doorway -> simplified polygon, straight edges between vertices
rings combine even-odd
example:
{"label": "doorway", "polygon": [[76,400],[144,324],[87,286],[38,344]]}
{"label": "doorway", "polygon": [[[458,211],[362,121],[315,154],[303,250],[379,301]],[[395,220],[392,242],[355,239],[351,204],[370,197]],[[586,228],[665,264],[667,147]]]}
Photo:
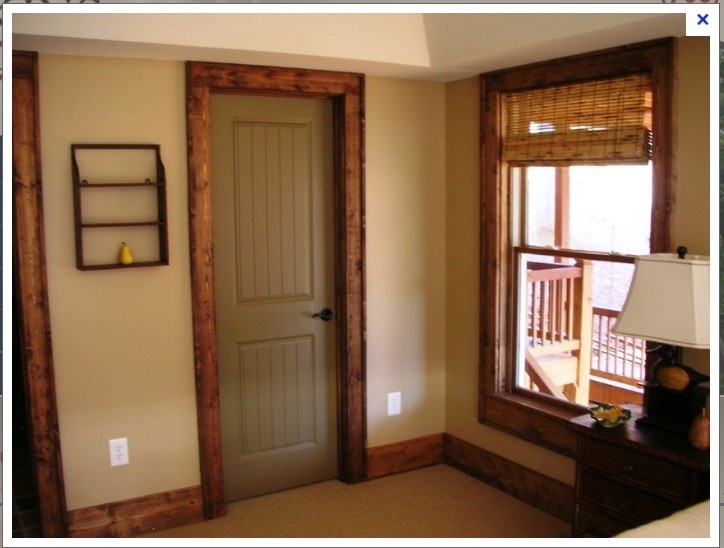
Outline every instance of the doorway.
{"label": "doorway", "polygon": [[365,480],[366,424],[365,420],[364,289],[364,104],[364,76],[359,74],[213,63],[187,62],[187,118],[190,234],[193,321],[202,489],[205,519],[211,519],[225,514],[221,437],[214,273],[213,227],[210,138],[211,134],[210,97],[212,93],[239,94],[331,99],[333,108],[334,157],[333,166],[334,194],[333,198],[335,306],[336,323],[337,405],[337,478],[349,484]]}
{"label": "doorway", "polygon": [[288,98],[211,94],[211,132],[215,287],[225,501],[231,501],[337,478],[336,361],[334,303],[332,105],[329,99]]}

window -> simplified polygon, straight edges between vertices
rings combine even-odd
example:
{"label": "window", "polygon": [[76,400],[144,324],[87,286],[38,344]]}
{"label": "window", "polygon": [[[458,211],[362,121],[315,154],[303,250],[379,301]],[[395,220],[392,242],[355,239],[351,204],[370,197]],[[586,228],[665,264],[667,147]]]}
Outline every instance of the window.
{"label": "window", "polygon": [[[619,341],[623,346],[612,348],[608,331],[622,305],[633,270],[633,255],[669,250],[671,139],[672,40],[666,39],[484,74],[481,78],[482,191],[481,346],[480,422],[512,431],[525,438],[567,453],[575,452],[575,440],[566,427],[566,419],[581,413],[590,400],[612,398],[610,390],[642,375],[643,341]],[[608,356],[617,353],[626,357],[624,368],[609,367]]]}

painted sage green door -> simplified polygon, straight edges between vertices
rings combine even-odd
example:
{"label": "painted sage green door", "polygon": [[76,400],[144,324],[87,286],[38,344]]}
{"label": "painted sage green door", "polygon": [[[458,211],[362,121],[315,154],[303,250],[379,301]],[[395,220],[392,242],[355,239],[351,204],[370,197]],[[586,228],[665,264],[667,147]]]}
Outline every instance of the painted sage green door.
{"label": "painted sage green door", "polygon": [[333,146],[332,102],[325,100],[226,95],[212,95],[211,130],[214,262],[225,500],[231,501],[337,477],[337,450],[335,318],[325,321],[313,315],[329,307],[334,313]]}

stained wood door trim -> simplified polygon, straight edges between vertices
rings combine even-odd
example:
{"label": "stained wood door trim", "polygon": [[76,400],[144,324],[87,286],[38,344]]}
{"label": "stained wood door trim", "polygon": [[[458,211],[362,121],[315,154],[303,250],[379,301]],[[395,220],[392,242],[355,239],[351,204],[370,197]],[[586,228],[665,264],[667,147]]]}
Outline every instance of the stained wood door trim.
{"label": "stained wood door trim", "polygon": [[46,270],[41,176],[38,101],[38,57],[36,52],[13,51],[12,99],[13,125],[12,134],[13,248],[13,271],[19,293],[17,300],[20,307],[21,325],[13,327],[21,330],[21,349],[28,399],[27,403],[36,483],[42,530],[45,537],[65,537],[68,530],[65,494],[61,458],[50,327],[50,318]]}
{"label": "stained wood door trim", "polygon": [[205,519],[223,516],[226,511],[224,502],[217,350],[216,345],[210,143],[210,93],[255,94],[286,97],[331,98],[334,104],[335,149],[334,153],[336,318],[338,322],[337,358],[338,396],[338,467],[340,480],[353,483],[364,480],[366,433],[365,396],[364,200],[364,76],[360,74],[271,67],[188,61],[186,65],[189,221],[194,349],[202,490]]}

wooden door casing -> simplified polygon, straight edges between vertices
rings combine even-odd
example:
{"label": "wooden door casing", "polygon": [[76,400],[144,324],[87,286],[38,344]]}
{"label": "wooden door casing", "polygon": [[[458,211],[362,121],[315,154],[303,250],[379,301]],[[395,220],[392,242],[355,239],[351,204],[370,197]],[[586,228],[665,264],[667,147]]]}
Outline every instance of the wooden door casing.
{"label": "wooden door casing", "polygon": [[34,463],[42,530],[45,537],[65,537],[68,531],[67,514],[61,457],[50,326],[50,318],[46,272],[39,135],[38,102],[38,58],[36,52],[13,52],[12,104],[13,114],[12,146],[13,182],[13,275],[17,280],[20,310],[21,351],[27,389],[27,401],[31,435],[30,442]]}
{"label": "wooden door casing", "polygon": [[274,96],[332,98],[334,105],[335,150],[334,154],[335,218],[335,269],[337,332],[338,394],[338,478],[352,484],[365,479],[366,418],[365,413],[365,353],[364,244],[364,76],[359,74],[218,63],[188,62],[186,66],[187,86],[187,120],[190,244],[194,347],[202,489],[205,519],[211,519],[225,514],[219,402],[218,359],[216,344],[212,210],[211,206],[210,93],[264,94]]}

